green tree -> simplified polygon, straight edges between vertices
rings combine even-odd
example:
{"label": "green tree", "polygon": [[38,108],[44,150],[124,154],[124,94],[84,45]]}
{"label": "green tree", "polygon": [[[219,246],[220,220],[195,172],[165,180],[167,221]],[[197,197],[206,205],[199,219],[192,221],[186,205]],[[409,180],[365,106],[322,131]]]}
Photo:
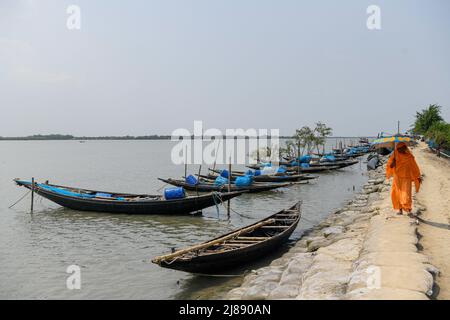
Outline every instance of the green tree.
{"label": "green tree", "polygon": [[431,128],[434,123],[439,122],[444,120],[441,116],[441,106],[435,104],[431,104],[428,108],[424,109],[420,112],[416,112],[416,118],[415,122],[413,126],[413,132],[416,134],[425,135],[430,128]]}
{"label": "green tree", "polygon": [[450,124],[445,122],[445,121],[434,122],[433,124],[428,130],[425,135],[427,138],[433,140],[434,142],[439,148],[444,149],[450,149]]}
{"label": "green tree", "polygon": [[296,155],[301,157],[306,150],[306,153],[310,153],[315,144],[316,138],[314,130],[307,126],[305,126],[300,129],[297,129],[295,134],[294,137],[294,142],[296,149]]}
{"label": "green tree", "polygon": [[281,147],[279,152],[280,156],[284,156],[288,158],[292,158],[295,157],[295,144],[293,140],[287,140],[285,143],[285,148]]}
{"label": "green tree", "polygon": [[321,122],[317,122],[314,131],[314,144],[317,150],[317,153],[320,153],[319,148],[320,146],[324,146],[326,142],[327,137],[329,137],[332,133],[332,128]]}

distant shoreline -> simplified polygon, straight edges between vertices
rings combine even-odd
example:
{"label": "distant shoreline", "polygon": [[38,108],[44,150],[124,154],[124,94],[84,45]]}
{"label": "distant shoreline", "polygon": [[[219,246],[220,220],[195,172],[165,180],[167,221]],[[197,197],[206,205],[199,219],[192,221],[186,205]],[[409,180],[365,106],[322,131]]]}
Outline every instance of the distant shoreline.
{"label": "distant shoreline", "polygon": [[[112,136],[84,137],[78,137],[70,135],[65,135],[54,134],[50,135],[36,135],[21,137],[0,137],[0,141],[72,141],[70,140],[77,141],[101,140],[105,141],[110,140],[130,140],[134,141],[145,140],[170,140],[172,136],[168,135],[160,135],[138,136]],[[349,136],[332,136],[327,139],[358,139],[363,137],[361,136],[357,136],[353,137]],[[292,139],[292,136],[280,136],[279,139]],[[364,137],[365,138],[377,138],[375,137]],[[247,139],[250,137],[239,137]]]}

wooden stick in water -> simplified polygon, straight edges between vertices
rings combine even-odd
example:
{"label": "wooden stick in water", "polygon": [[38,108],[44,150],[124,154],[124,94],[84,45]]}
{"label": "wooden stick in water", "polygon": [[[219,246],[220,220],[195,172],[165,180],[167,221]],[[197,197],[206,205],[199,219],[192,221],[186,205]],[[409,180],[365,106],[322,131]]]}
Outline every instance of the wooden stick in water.
{"label": "wooden stick in water", "polygon": [[32,177],[31,190],[31,208],[30,212],[31,214],[33,213],[34,197],[34,192],[35,184],[34,177]]}
{"label": "wooden stick in water", "polygon": [[187,177],[187,147],[185,147],[185,171],[184,176]]}
{"label": "wooden stick in water", "polygon": [[[228,182],[228,192],[231,192],[231,157],[230,159],[229,167]],[[230,199],[228,199],[227,210],[227,216],[229,220],[230,218]]]}

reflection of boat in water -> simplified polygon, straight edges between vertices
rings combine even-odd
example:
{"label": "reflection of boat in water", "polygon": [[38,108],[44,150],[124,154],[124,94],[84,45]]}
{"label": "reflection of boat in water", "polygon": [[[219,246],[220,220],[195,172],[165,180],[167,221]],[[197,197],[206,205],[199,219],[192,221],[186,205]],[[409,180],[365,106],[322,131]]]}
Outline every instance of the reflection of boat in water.
{"label": "reflection of boat in water", "polygon": [[288,240],[290,236],[297,226],[301,216],[301,201],[293,206],[277,213],[246,227],[244,227],[209,241],[165,255],[154,258],[152,262],[162,267],[195,273],[214,274],[220,271],[241,266],[265,256],[271,253]]}
{"label": "reflection of boat in water", "polygon": [[[240,195],[241,191],[226,193],[222,193],[212,192],[207,194],[195,196],[188,196],[183,198],[166,200],[163,196],[157,195],[117,193],[76,188],[50,184],[47,183],[43,184],[35,183],[34,188],[34,192],[64,207],[76,210],[83,211],[115,213],[132,214],[187,214],[191,212],[196,212],[209,207],[216,205],[222,201],[228,200]],[[17,185],[32,189],[32,184],[28,181],[16,180]]]}

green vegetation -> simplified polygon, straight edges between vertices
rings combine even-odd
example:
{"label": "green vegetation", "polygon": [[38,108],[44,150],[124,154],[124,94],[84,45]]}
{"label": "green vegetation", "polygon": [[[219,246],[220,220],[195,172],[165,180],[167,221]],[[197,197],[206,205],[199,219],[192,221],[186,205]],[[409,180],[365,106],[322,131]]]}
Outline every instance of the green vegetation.
{"label": "green vegetation", "polygon": [[424,109],[420,112],[416,112],[416,118],[415,122],[413,126],[413,133],[420,135],[426,135],[427,132],[431,127],[434,123],[438,122],[443,121],[443,119],[440,114],[441,110],[441,106],[433,104],[428,107],[429,108]]}
{"label": "green vegetation", "polygon": [[450,123],[446,123],[445,121],[440,121],[432,124],[432,125],[428,130],[425,135],[426,137],[427,138],[433,141],[437,148],[446,150],[450,150]]}
{"label": "green vegetation", "polygon": [[300,129],[297,129],[293,137],[292,136],[293,140],[286,141],[286,145],[284,148],[280,148],[280,155],[288,157],[293,157],[302,156],[304,153],[309,154],[312,150],[316,149],[317,153],[320,153],[320,147],[325,145],[326,138],[332,135],[332,129],[322,122],[318,122],[313,130],[309,126],[304,126]]}
{"label": "green vegetation", "polygon": [[416,112],[416,119],[413,125],[412,133],[422,135],[431,141],[434,146],[440,149],[450,149],[450,124],[445,121],[444,120],[441,115],[441,106],[433,104],[428,107],[420,112]]}

